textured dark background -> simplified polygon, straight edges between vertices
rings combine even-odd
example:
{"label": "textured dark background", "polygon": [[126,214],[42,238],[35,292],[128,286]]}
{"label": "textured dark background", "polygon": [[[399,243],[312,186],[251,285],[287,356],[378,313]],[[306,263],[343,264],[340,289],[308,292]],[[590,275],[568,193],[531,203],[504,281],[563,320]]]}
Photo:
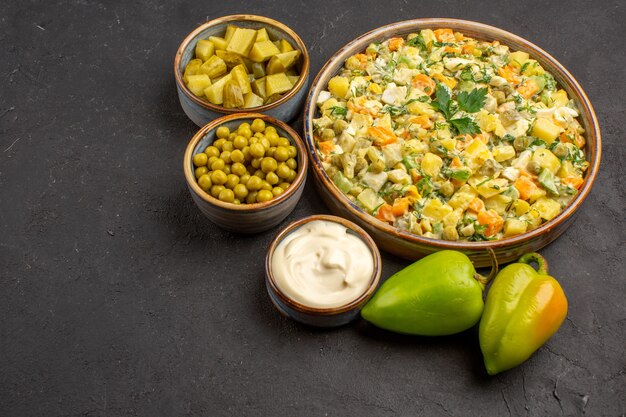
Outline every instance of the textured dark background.
{"label": "textured dark background", "polygon": [[[525,2],[427,2],[395,1],[333,2],[104,1],[84,0],[75,2],[4,1],[0,5],[0,414],[4,416],[447,416],[556,416],[560,415],[623,416],[626,411],[626,317],[624,144],[626,7],[623,1]],[[180,162],[186,143],[198,128],[184,116],[177,100],[172,71],[173,56],[180,42],[191,30],[208,19],[238,12],[256,13],[274,18],[296,29],[310,49],[312,78],[331,54],[354,37],[384,24],[416,17],[459,17],[495,25],[527,38],[552,54],[576,76],[595,106],[603,132],[603,160],[599,176],[575,223],[560,239],[542,251],[570,300],[569,317],[557,334],[524,365],[497,377],[488,377],[483,368],[475,329],[454,337],[433,338],[402,337],[376,330],[361,321],[329,332],[304,327],[278,315],[265,293],[262,266],[265,250],[275,231],[246,238],[223,232],[201,216],[186,190]],[[310,184],[297,208],[286,221],[326,210]],[[409,263],[384,255],[384,278]]]}

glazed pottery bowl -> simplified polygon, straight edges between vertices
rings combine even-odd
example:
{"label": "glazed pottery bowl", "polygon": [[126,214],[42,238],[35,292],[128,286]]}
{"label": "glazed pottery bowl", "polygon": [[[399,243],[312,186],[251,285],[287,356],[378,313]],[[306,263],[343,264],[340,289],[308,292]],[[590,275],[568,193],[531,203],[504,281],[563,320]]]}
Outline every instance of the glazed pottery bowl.
{"label": "glazed pottery bowl", "polygon": [[[542,248],[560,236],[573,221],[575,213],[589,193],[599,168],[601,153],[601,137],[598,122],[592,106],[584,91],[571,74],[549,54],[525,39],[500,29],[479,23],[461,20],[436,18],[409,20],[381,27],[356,38],[338,51],[322,68],[313,83],[308,95],[305,107],[305,139],[311,160],[317,189],[328,207],[336,214],[351,219],[365,229],[374,239],[380,248],[401,257],[413,260],[443,249],[458,250],[468,255],[478,267],[489,266],[488,247],[494,250],[500,263],[514,261],[524,253]],[[405,36],[420,29],[450,28],[477,39],[487,41],[498,41],[514,50],[525,51],[554,76],[556,80],[574,101],[580,113],[580,120],[586,132],[586,143],[585,154],[590,166],[585,174],[584,183],[577,196],[558,216],[535,229],[526,233],[496,241],[470,242],[455,242],[425,238],[402,230],[374,218],[349,200],[334,184],[325,171],[317,154],[314,142],[312,121],[317,115],[316,102],[321,91],[327,89],[328,81],[339,72],[347,58],[357,53],[363,52],[370,43],[384,40],[394,36]]]}
{"label": "glazed pottery bowl", "polygon": [[[259,16],[241,14],[221,17],[203,24],[190,33],[180,45],[174,59],[174,74],[180,102],[183,109],[189,118],[199,126],[203,126],[210,121],[218,117],[228,114],[237,114],[251,112],[264,113],[277,119],[289,122],[298,116],[306,95],[306,88],[308,84],[310,63],[307,48],[298,35],[285,25],[270,18]],[[188,88],[183,80],[184,69],[190,60],[194,58],[196,42],[201,39],[206,39],[210,36],[222,36],[230,23],[245,28],[257,29],[265,28],[272,39],[286,39],[296,48],[302,51],[299,66],[299,78],[291,90],[283,94],[281,98],[271,103],[252,108],[227,108],[212,104],[203,98],[196,97]]]}
{"label": "glazed pottery bowl", "polygon": [[[381,260],[380,253],[374,241],[364,230],[352,222],[340,217],[329,215],[314,215],[297,220],[283,228],[273,240],[268,249],[265,263],[266,285],[268,293],[272,302],[279,311],[284,315],[305,324],[318,327],[334,327],[344,325],[356,318],[362,308],[373,295],[379,283],[381,272]],[[373,272],[367,288],[358,298],[343,306],[332,308],[316,308],[303,305],[282,292],[277,284],[272,272],[271,263],[274,252],[283,239],[303,225],[316,220],[328,221],[340,224],[347,228],[348,232],[358,237],[364,242],[371,252],[373,263]]]}
{"label": "glazed pottery bowl", "polygon": [[[305,185],[308,162],[304,145],[298,134],[285,123],[267,115],[252,113],[240,113],[222,117],[212,121],[199,130],[192,138],[187,146],[184,156],[183,169],[188,188],[195,203],[205,216],[223,229],[235,232],[247,234],[260,232],[274,227],[290,214],[301,197]],[[196,154],[201,153],[216,139],[216,131],[219,126],[225,126],[234,131],[240,124],[246,122],[250,123],[257,118],[275,127],[279,136],[286,137],[297,150],[297,159],[298,165],[296,178],[284,193],[266,202],[250,204],[237,204],[220,201],[201,189],[196,180],[194,172],[193,158]]]}

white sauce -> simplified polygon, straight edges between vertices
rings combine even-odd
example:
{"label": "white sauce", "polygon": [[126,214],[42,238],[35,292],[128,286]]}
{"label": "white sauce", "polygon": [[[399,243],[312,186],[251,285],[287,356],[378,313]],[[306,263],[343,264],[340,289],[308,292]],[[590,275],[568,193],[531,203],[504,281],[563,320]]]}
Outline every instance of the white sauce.
{"label": "white sauce", "polygon": [[301,226],[284,238],[276,248],[271,260],[271,268],[276,285],[286,295],[295,301],[305,306],[317,308],[331,308],[346,305],[361,296],[369,286],[373,272],[374,262],[370,249],[358,236],[348,233],[348,229],[342,225],[330,221],[314,220]]}

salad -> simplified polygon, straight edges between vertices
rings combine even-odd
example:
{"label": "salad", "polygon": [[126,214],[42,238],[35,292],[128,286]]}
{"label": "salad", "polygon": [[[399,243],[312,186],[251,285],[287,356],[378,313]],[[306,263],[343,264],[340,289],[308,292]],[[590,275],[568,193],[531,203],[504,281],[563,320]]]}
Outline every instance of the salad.
{"label": "salad", "polygon": [[349,57],[339,73],[317,97],[319,117],[313,120],[316,150],[326,172],[336,185],[351,201],[382,222],[424,237],[454,241],[496,240],[527,232],[556,217],[576,196],[584,181],[583,175],[588,165],[583,150],[585,145],[584,130],[578,120],[579,112],[564,90],[559,88],[553,76],[525,52],[511,50],[497,41],[483,42],[448,29],[427,30],[370,44],[364,52]]}

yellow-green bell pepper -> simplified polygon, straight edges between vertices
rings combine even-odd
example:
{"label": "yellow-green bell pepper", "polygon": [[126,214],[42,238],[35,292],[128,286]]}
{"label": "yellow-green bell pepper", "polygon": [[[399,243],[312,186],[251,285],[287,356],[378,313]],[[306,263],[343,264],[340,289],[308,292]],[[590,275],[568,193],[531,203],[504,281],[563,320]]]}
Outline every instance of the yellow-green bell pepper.
{"label": "yellow-green bell pepper", "polygon": [[[556,332],[567,315],[568,303],[562,288],[554,278],[548,275],[548,266],[545,258],[536,253],[528,253],[520,258],[519,262],[507,266],[497,275],[487,295],[484,311],[479,325],[479,339],[487,372],[491,375],[510,369],[524,362]],[[537,272],[530,264],[535,261],[538,265]]]}

